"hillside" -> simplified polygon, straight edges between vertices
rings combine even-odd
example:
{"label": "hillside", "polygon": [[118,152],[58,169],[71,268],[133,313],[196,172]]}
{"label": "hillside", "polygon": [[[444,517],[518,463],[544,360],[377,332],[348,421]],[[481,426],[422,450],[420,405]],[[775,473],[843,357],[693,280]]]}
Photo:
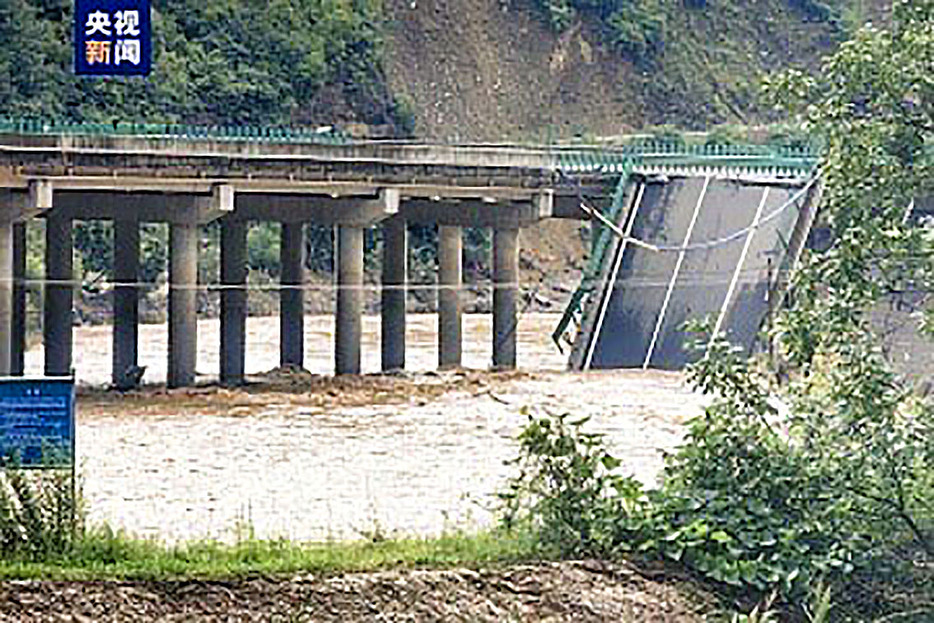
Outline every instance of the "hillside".
{"label": "hillside", "polygon": [[832,15],[815,13],[812,2],[777,0],[725,2],[659,2],[652,15],[662,22],[655,47],[647,50],[616,45],[597,16],[579,12],[561,31],[550,23],[540,0],[386,0],[387,42],[385,49],[385,69],[390,90],[415,113],[416,135],[453,140],[543,140],[585,134],[608,135],[664,124],[695,130],[726,122],[755,122],[763,119],[755,98],[756,82],[763,73],[790,66],[814,67],[819,58],[834,47],[852,25],[884,14],[888,2],[835,2]]}
{"label": "hillside", "polygon": [[[689,0],[671,1],[649,0],[361,0],[355,1],[153,0],[154,70],[149,79],[77,79],[71,72],[71,3],[65,0],[0,0],[0,116],[36,116],[74,121],[149,121],[194,124],[336,125],[361,136],[403,136],[426,140],[549,142],[553,140],[610,135],[662,125],[700,130],[723,122],[758,122],[766,119],[755,99],[756,81],[763,73],[792,65],[811,67],[858,23],[885,13],[885,0]],[[557,310],[577,282],[586,247],[577,223],[555,221],[525,232],[522,258],[523,282],[534,288],[537,308]],[[109,223],[80,223],[76,230],[80,270],[87,281],[108,277],[112,264]],[[258,225],[250,235],[250,268],[260,283],[278,278],[278,236],[275,223]],[[166,231],[152,224],[144,230],[144,280],[158,282],[165,274]],[[417,283],[434,281],[434,232],[413,232],[413,256],[423,259],[411,270]],[[311,235],[309,268],[323,274],[331,270],[330,232],[323,230]],[[217,228],[204,233],[205,257],[216,258]],[[216,261],[203,267],[203,282],[217,281]],[[270,311],[276,300],[256,295],[256,311]],[[40,247],[35,247],[30,274],[41,275]],[[488,240],[476,245],[468,240],[467,254],[487,253]],[[469,309],[487,309],[488,301],[481,296]],[[468,268],[468,282],[489,277]],[[367,247],[378,273],[376,243]],[[203,312],[215,307],[205,300]],[[33,227],[36,245],[41,233]]]}
{"label": "hillside", "polygon": [[403,134],[427,138],[479,140],[539,140],[583,134],[608,134],[663,124],[700,130],[716,123],[762,120],[755,101],[755,83],[762,73],[791,65],[812,66],[856,25],[879,14],[889,2],[878,0],[610,0],[377,0],[345,1],[153,0],[154,71],[148,79],[77,79],[71,71],[71,3],[65,0],[0,0],[0,116],[39,116],[78,121],[148,121],[202,124],[340,124],[357,129],[368,125]]}

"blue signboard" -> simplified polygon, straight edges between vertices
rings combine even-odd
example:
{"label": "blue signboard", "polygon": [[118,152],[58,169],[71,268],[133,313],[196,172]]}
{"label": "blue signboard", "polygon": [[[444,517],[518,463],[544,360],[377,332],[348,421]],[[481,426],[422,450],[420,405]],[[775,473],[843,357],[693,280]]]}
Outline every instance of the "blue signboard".
{"label": "blue signboard", "polygon": [[151,68],[151,33],[150,0],[75,0],[75,24],[74,39],[75,73],[81,75],[148,75]]}
{"label": "blue signboard", "polygon": [[60,466],[72,466],[74,461],[75,421],[74,416],[74,379],[56,379],[0,378],[0,464],[27,467]]}

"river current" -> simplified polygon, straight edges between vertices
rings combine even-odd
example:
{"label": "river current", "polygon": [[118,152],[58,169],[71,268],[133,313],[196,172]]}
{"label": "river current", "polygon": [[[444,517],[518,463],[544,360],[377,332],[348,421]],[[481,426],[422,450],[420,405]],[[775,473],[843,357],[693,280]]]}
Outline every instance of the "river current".
{"label": "river current", "polygon": [[[526,314],[520,319],[518,365],[530,374],[490,378],[485,391],[468,391],[459,386],[431,400],[414,397],[396,404],[309,406],[274,396],[255,409],[213,408],[209,412],[187,403],[183,392],[157,409],[97,409],[80,399],[77,429],[78,462],[91,523],[105,523],[136,535],[171,541],[213,538],[231,541],[248,530],[259,537],[315,540],[400,535],[429,535],[455,529],[478,529],[494,520],[495,495],[514,470],[503,463],[516,455],[516,436],[531,413],[572,413],[577,417],[591,416],[588,429],[606,434],[607,442],[627,470],[648,484],[655,480],[662,465],[661,451],[673,449],[681,439],[684,420],[700,413],[704,400],[685,386],[681,374],[622,370],[575,373],[564,371],[566,358],[549,339],[558,317],[553,314]],[[110,381],[110,327],[81,327],[75,331],[75,365],[79,384],[100,385]],[[409,317],[407,361],[417,383],[420,370],[429,378],[436,362],[436,316],[428,314]],[[251,318],[248,323],[247,372],[253,375],[275,367],[278,360],[278,321],[274,318]],[[306,366],[314,373],[329,374],[333,367],[333,319],[312,315],[306,319]],[[490,367],[491,321],[488,315],[467,315],[464,326],[464,365],[481,370]],[[146,382],[165,380],[165,326],[140,326],[140,363],[147,366]],[[218,321],[200,322],[198,373],[217,376]],[[376,373],[379,365],[379,319],[367,317],[365,323],[363,371]],[[27,353],[28,372],[41,372],[41,346]]]}

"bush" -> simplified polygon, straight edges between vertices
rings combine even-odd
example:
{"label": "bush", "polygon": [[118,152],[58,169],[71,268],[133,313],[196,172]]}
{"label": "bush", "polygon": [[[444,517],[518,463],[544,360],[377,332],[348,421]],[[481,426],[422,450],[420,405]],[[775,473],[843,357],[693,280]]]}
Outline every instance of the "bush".
{"label": "bush", "polygon": [[519,468],[519,474],[499,496],[503,502],[503,525],[508,529],[522,528],[533,532],[543,553],[565,557],[610,555],[617,549],[620,523],[636,514],[645,500],[639,481],[613,473],[621,463],[606,451],[600,435],[582,432],[587,419],[571,421],[566,413],[555,418],[529,418],[529,423],[520,435],[520,456],[510,463]]}
{"label": "bush", "polygon": [[0,554],[4,559],[39,561],[66,554],[80,538],[83,524],[81,511],[71,473],[66,470],[28,470],[8,468],[0,472]]}
{"label": "bush", "polygon": [[694,387],[719,396],[702,416],[692,421],[685,442],[666,462],[663,485],[656,495],[645,539],[639,544],[640,551],[653,551],[684,563],[713,580],[736,586],[747,585],[762,592],[777,586],[787,595],[802,596],[814,580],[831,575],[844,575],[866,561],[868,543],[859,524],[850,518],[850,497],[835,489],[822,464],[815,464],[790,435],[777,432],[783,423],[769,399],[768,392],[733,348],[720,340],[713,342],[707,356],[689,369]]}
{"label": "bush", "polygon": [[[504,493],[504,527],[530,530],[543,552],[554,555],[615,557],[625,552],[677,561],[705,578],[760,598],[774,590],[793,602],[804,603],[812,586],[825,581],[840,588],[856,571],[907,569],[914,560],[904,552],[926,548],[929,536],[908,491],[918,493],[931,474],[926,440],[908,435],[898,425],[869,427],[858,437],[862,452],[821,426],[827,412],[806,412],[804,400],[794,400],[791,411],[778,413],[767,386],[735,349],[721,339],[711,341],[707,355],[689,369],[694,388],[717,397],[703,415],[693,420],[682,446],[667,458],[660,487],[646,492],[631,478],[616,473],[620,462],[607,452],[601,436],[583,431],[586,420],[571,421],[567,415],[554,418],[532,418],[520,437],[519,474]],[[840,386],[854,395],[868,396],[880,381],[877,373],[862,367],[860,377]],[[874,455],[874,464],[866,462],[863,452]],[[885,420],[885,414],[875,413],[877,423]],[[894,442],[887,457],[881,449]]]}
{"label": "bush", "polygon": [[591,0],[539,0],[554,30],[562,31],[571,26],[579,13],[589,15],[594,18],[603,26],[607,42],[637,61],[648,61],[661,51],[664,40],[664,30],[666,11],[662,4],[656,0],[631,0],[619,2],[595,2]]}

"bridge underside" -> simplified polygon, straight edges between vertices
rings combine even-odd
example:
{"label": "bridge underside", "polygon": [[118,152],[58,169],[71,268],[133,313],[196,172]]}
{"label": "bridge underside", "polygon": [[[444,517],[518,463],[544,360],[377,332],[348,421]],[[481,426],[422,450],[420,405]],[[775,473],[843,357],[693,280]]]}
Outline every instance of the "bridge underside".
{"label": "bridge underside", "polygon": [[383,248],[382,362],[385,371],[405,368],[405,324],[409,223],[440,225],[439,365],[448,367],[461,365],[462,229],[469,226],[493,229],[494,314],[498,331],[494,338],[494,362],[501,367],[515,367],[518,273],[518,238],[520,229],[550,215],[540,200],[494,203],[477,200],[403,200],[391,189],[384,189],[378,196],[334,199],[327,196],[239,195],[234,198],[222,188],[211,196],[66,191],[56,192],[50,204],[17,209],[24,202],[8,194],[0,203],[0,249],[0,338],[0,374],[23,374],[25,341],[25,231],[34,217],[46,220],[43,330],[46,375],[71,375],[75,358],[71,348],[73,292],[77,285],[72,265],[73,222],[104,219],[114,221],[114,304],[113,383],[121,387],[131,384],[137,361],[139,291],[149,285],[140,283],[140,224],[147,222],[169,222],[169,347],[168,384],[177,388],[195,383],[197,344],[197,293],[205,286],[199,280],[200,225],[218,219],[221,230],[220,260],[221,344],[221,381],[234,384],[244,381],[247,304],[247,233],[251,222],[281,222],[280,363],[289,366],[303,366],[304,352],[306,225],[332,226],[336,229],[337,315],[335,351],[336,374],[360,373],[364,277],[364,230],[382,228]]}

